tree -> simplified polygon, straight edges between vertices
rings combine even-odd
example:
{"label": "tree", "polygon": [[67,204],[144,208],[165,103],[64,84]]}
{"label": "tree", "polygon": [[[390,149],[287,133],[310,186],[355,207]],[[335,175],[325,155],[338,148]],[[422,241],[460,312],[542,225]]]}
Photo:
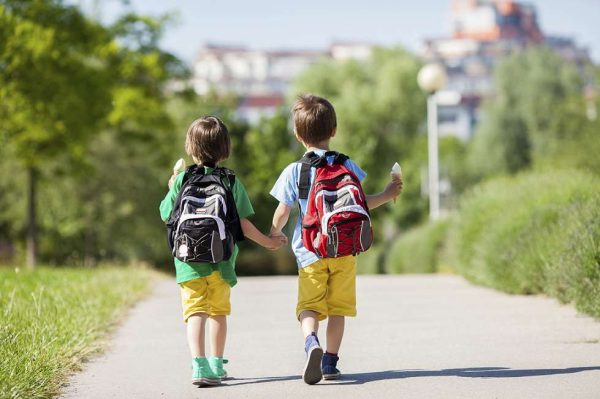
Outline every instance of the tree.
{"label": "tree", "polygon": [[[168,171],[175,140],[172,117],[165,106],[167,97],[176,95],[166,88],[169,81],[186,79],[189,71],[177,58],[157,46],[167,20],[127,14],[109,27],[88,19],[75,7],[65,5],[60,1],[4,1],[0,2],[0,41],[6,45],[0,48],[0,118],[4,127],[0,141],[7,144],[2,152],[25,167],[29,175],[28,264],[35,263],[37,228],[42,227],[41,251],[48,260],[148,257],[158,252],[156,241],[162,240],[160,224],[151,222],[162,194],[163,174]],[[2,229],[11,232],[19,228],[20,221],[3,219]],[[35,205],[38,194],[42,194],[44,212],[36,219]],[[1,202],[7,202],[12,193],[2,194]],[[2,169],[13,166],[3,162]]]}
{"label": "tree", "polygon": [[28,220],[27,225],[27,264],[31,267],[35,265],[36,245],[36,199],[37,179],[41,165],[61,153],[67,153],[75,158],[82,157],[86,139],[99,127],[99,123],[110,110],[110,94],[103,62],[106,54],[111,52],[111,40],[102,27],[86,19],[76,7],[63,5],[60,1],[39,1],[31,0],[17,1],[3,0],[0,4],[0,42],[4,43],[0,50],[0,118],[3,122],[5,138],[13,147],[17,158],[27,171]]}
{"label": "tree", "polygon": [[486,109],[484,118],[471,144],[471,150],[469,156],[469,167],[476,178],[504,174],[513,174],[531,165],[531,146],[525,121],[502,106],[496,106]]}
{"label": "tree", "polygon": [[471,147],[469,158],[470,168],[478,178],[500,174],[513,174],[531,166],[539,168],[554,164],[564,156],[565,145],[579,140],[585,130],[586,120],[581,77],[574,65],[563,60],[549,49],[536,48],[515,54],[507,59],[498,66],[495,77],[495,95],[487,101],[483,108],[483,119],[477,131]]}

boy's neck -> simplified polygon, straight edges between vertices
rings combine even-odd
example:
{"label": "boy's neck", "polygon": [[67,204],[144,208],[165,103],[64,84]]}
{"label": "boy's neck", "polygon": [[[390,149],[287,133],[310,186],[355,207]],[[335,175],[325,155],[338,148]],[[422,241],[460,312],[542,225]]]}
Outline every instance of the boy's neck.
{"label": "boy's neck", "polygon": [[306,147],[307,151],[323,150],[328,151],[330,150],[330,139],[329,139],[322,142],[314,144],[315,145],[307,145]]}

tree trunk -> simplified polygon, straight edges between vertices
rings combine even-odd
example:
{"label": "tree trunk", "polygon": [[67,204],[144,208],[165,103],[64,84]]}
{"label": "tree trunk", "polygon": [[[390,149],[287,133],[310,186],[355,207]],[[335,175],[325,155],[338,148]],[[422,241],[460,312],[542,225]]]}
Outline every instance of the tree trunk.
{"label": "tree trunk", "polygon": [[36,179],[37,178],[35,169],[33,167],[29,167],[28,172],[28,190],[27,197],[28,201],[27,218],[27,267],[30,269],[34,269],[36,264],[37,246],[36,235]]}

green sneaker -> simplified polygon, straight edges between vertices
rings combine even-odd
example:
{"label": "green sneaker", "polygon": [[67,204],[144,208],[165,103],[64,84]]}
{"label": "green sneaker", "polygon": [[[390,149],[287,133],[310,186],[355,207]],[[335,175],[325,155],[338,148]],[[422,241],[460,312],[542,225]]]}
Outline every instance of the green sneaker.
{"label": "green sneaker", "polygon": [[215,386],[221,384],[221,378],[216,374],[212,370],[208,360],[206,357],[197,357],[192,359],[192,367],[193,371],[192,376],[192,382],[193,384],[201,387],[206,386]]}
{"label": "green sneaker", "polygon": [[227,372],[223,367],[223,365],[228,363],[228,360],[221,357],[209,357],[208,360],[210,366],[212,371],[223,380],[228,379],[228,376]]}

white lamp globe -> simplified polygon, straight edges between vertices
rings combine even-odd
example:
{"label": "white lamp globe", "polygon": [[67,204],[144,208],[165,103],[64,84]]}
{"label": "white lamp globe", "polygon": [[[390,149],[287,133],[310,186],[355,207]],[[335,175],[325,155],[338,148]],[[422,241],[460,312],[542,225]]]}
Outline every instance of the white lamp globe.
{"label": "white lamp globe", "polygon": [[435,63],[431,63],[433,64],[428,64],[421,68],[418,74],[417,79],[418,83],[422,90],[432,93],[437,91],[443,87],[446,83],[447,79],[445,69],[442,65]]}

